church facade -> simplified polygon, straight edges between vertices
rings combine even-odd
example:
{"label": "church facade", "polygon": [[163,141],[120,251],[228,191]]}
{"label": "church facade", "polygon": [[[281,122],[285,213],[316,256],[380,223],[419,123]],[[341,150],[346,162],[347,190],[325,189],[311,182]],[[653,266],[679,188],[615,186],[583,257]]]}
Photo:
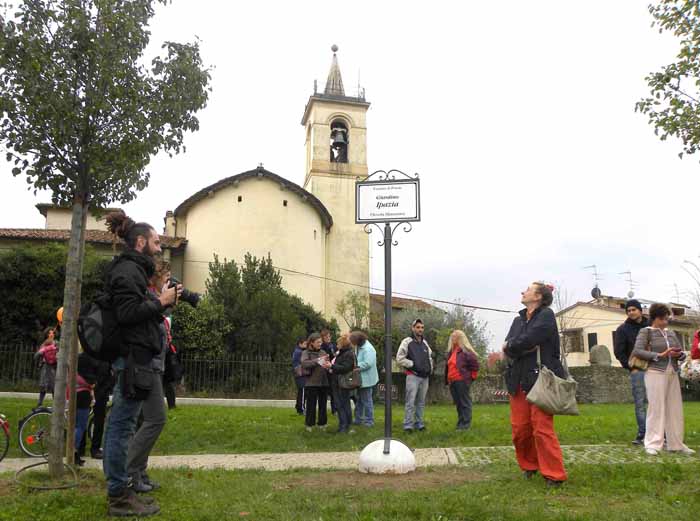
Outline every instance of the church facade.
{"label": "church facade", "polygon": [[363,97],[346,96],[334,46],[333,59],[325,89],[310,96],[301,120],[305,132],[306,161],[304,186],[300,186],[262,167],[231,176],[200,190],[166,215],[165,235],[185,239],[187,245],[181,254],[170,257],[175,273],[179,273],[187,287],[196,291],[204,291],[208,273],[208,264],[215,256],[240,262],[248,252],[258,257],[270,256],[282,276],[285,289],[298,296],[328,317],[336,317],[342,328],[346,326],[336,311],[336,305],[351,289],[365,294],[369,306],[369,239],[362,226],[355,224],[355,181],[367,176],[366,114],[370,104]]}

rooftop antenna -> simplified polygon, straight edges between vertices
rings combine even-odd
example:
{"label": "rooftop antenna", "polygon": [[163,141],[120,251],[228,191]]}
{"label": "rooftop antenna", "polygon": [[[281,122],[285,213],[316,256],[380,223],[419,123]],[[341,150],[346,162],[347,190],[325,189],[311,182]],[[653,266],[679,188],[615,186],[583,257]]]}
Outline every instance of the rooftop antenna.
{"label": "rooftop antenna", "polygon": [[591,291],[591,295],[594,299],[598,299],[602,296],[602,292],[599,287],[598,283],[602,278],[599,273],[597,269],[597,265],[593,264],[588,266],[583,267],[582,269],[587,270],[592,270],[592,274],[594,279],[595,285]]}
{"label": "rooftop antenna", "polygon": [[679,289],[677,283],[674,282],[673,286],[674,288],[674,294],[675,302],[677,303],[681,303],[681,297]]}
{"label": "rooftop antenna", "polygon": [[635,294],[634,290],[637,289],[639,285],[638,282],[633,280],[631,270],[626,271],[618,273],[618,275],[627,275],[626,280],[629,285],[629,290],[627,294],[627,298],[633,298]]}

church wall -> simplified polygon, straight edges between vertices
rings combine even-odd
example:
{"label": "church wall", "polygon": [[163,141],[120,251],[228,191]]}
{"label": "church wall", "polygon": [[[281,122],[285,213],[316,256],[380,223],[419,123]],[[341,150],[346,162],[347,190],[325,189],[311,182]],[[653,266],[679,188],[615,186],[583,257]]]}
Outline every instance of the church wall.
{"label": "church wall", "polygon": [[[247,252],[259,257],[271,256],[275,266],[318,276],[325,277],[325,241],[326,231],[317,211],[297,194],[280,188],[280,185],[268,179],[246,179],[236,186],[232,185],[218,190],[189,209],[186,218],[177,217],[177,234],[182,237],[181,223],[186,226],[186,237],[188,241],[182,268],[185,286],[195,291],[203,292],[208,275],[208,265],[216,252],[221,260],[225,258],[241,262]],[[280,270],[285,288],[291,293],[297,295],[320,311],[324,310],[324,280]],[[288,206],[282,205],[285,199]],[[239,195],[243,201],[238,202]]]}

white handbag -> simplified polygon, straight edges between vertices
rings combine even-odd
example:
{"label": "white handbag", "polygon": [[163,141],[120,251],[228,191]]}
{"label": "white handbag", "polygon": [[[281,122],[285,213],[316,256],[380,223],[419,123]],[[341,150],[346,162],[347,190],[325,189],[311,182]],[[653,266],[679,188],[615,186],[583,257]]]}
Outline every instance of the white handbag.
{"label": "white handbag", "polygon": [[548,368],[541,363],[540,347],[537,345],[537,363],[539,370],[538,378],[531,390],[528,393],[526,397],[527,401],[535,405],[547,413],[553,415],[579,415],[576,399],[577,382],[571,377],[569,373],[565,355],[562,358],[567,375],[566,379],[559,378]]}
{"label": "white handbag", "polygon": [[681,363],[680,368],[680,377],[686,380],[694,382],[700,381],[700,359],[695,360],[691,359],[689,353],[685,360]]}

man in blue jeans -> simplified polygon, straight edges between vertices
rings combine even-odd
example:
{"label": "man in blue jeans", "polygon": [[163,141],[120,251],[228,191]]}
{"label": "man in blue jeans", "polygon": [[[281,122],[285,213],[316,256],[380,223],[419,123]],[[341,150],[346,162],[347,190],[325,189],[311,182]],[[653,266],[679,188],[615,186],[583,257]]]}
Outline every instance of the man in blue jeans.
{"label": "man in blue jeans", "polygon": [[646,406],[645,371],[629,368],[628,361],[634,347],[638,332],[649,325],[647,318],[643,316],[641,303],[635,299],[630,299],[626,303],[627,320],[616,329],[614,336],[614,354],[622,366],[630,371],[631,388],[635,406],[635,414],[638,428],[636,436],[632,443],[636,445],[643,445],[646,428]]}
{"label": "man in blue jeans", "polygon": [[421,431],[425,430],[424,412],[425,402],[429,386],[429,378],[433,368],[432,352],[424,337],[424,324],[420,318],[413,320],[412,327],[412,335],[404,339],[399,346],[396,358],[397,364],[405,369],[406,378],[405,411],[403,426],[404,432],[411,433],[415,429]]}
{"label": "man in blue jeans", "polygon": [[357,347],[357,366],[360,370],[360,377],[361,385],[358,389],[354,424],[369,427],[374,426],[374,416],[373,395],[374,389],[378,381],[377,360],[376,351],[364,332],[360,331],[353,331],[350,336],[350,340],[351,344]]}
{"label": "man in blue jeans", "polygon": [[113,403],[106,430],[104,448],[103,468],[107,482],[108,502],[108,516],[132,516],[146,517],[158,513],[160,508],[151,497],[138,497],[128,485],[127,456],[128,444],[134,434],[138,416],[152,386],[152,360],[162,349],[161,323],[164,310],[175,303],[183,287],[172,288],[164,287],[159,298],[147,290],[149,278],[153,276],[155,268],[153,257],[161,252],[159,236],[151,226],[145,223],[136,223],[125,215],[123,211],[109,213],[106,219],[109,230],[121,238],[126,246],[122,254],[113,260],[107,270],[106,283],[119,328],[121,343],[120,355],[113,365],[117,380],[113,395]]}

